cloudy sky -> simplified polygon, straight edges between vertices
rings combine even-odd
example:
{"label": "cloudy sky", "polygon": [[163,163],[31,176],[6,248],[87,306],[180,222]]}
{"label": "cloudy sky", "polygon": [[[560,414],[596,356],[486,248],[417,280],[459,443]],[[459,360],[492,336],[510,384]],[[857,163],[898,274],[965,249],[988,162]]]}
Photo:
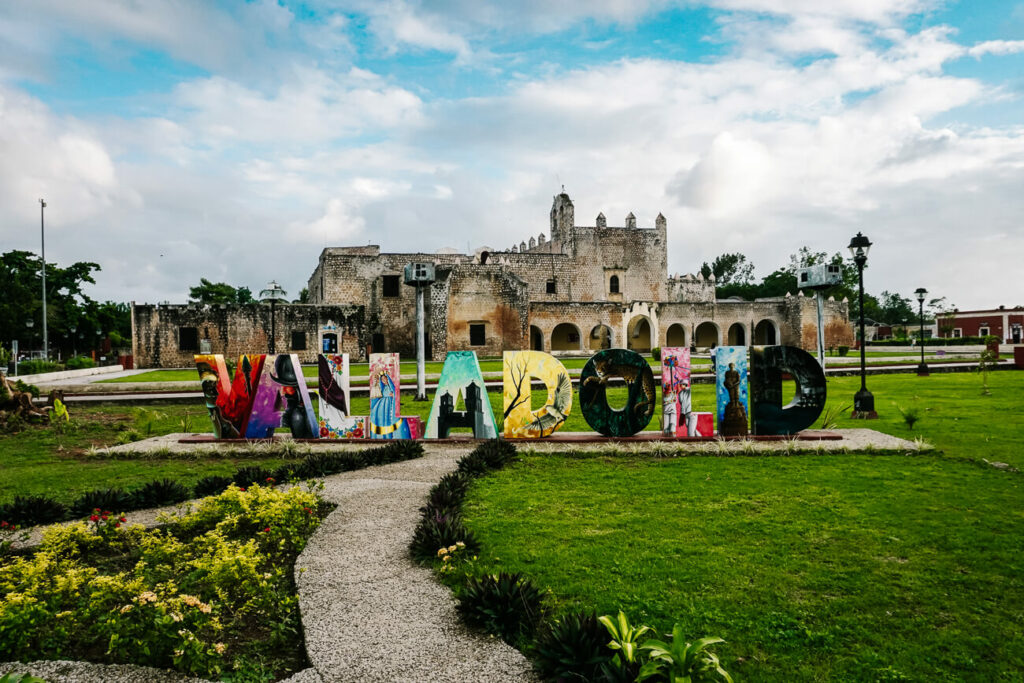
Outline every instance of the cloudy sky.
{"label": "cloudy sky", "polygon": [[860,229],[873,240],[866,287],[909,294],[920,285],[964,309],[1024,303],[1024,0],[502,0],[341,0],[214,2],[206,0],[34,0],[0,3],[0,249],[39,250],[39,197],[47,198],[47,260],[98,262],[104,268],[90,294],[99,299],[178,302],[201,276],[259,290],[272,277],[297,296],[324,246],[374,243],[389,251],[506,247],[546,230],[551,198],[564,186],[575,202],[577,223],[590,226],[600,211],[616,226],[630,210],[649,228],[660,211],[669,219],[669,271],[687,273],[724,251],[745,252],[763,277],[802,246],[834,253]]}

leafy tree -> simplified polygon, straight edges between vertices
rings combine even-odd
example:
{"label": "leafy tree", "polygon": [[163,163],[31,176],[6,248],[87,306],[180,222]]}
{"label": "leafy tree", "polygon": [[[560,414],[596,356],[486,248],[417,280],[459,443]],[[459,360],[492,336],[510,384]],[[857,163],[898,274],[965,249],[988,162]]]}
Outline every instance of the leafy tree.
{"label": "leafy tree", "polygon": [[214,283],[205,278],[201,278],[199,285],[189,289],[189,301],[193,303],[210,304],[240,304],[251,303],[255,301],[249,288],[243,287],[236,288],[226,282]]}
{"label": "leafy tree", "polygon": [[[53,263],[46,263],[47,307],[47,324],[51,349],[68,355],[72,349],[83,351],[95,348],[102,336],[107,334],[130,338],[130,313],[127,304],[108,302],[101,304],[90,298],[83,290],[85,284],[95,284],[93,273],[101,271],[99,264],[89,262],[75,262],[64,269]],[[14,250],[0,255],[0,287],[5,295],[0,298],[0,343],[8,347],[13,339],[18,339],[23,349],[40,348],[41,336],[42,295],[41,288],[41,259],[31,252]],[[30,331],[26,324],[28,320],[35,322]]]}
{"label": "leafy tree", "polygon": [[883,291],[878,300],[878,312],[879,320],[892,324],[914,321],[918,318],[917,312],[913,309],[910,299],[888,291]]}
{"label": "leafy tree", "polygon": [[702,265],[701,272],[706,279],[713,274],[719,287],[730,284],[745,285],[753,284],[753,276],[754,264],[748,261],[745,255],[738,253],[727,253],[716,257],[710,266],[706,262]]}
{"label": "leafy tree", "polygon": [[305,304],[309,303],[309,292],[307,287],[303,287],[299,293],[299,297],[291,303]]}

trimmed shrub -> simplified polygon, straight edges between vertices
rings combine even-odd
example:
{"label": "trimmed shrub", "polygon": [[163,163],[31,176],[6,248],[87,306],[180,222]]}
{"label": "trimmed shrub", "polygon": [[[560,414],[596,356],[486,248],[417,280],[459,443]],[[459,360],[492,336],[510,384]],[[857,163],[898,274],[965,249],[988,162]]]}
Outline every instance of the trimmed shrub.
{"label": "trimmed shrub", "polygon": [[40,359],[21,361],[18,365],[18,374],[26,375],[41,374],[49,372],[55,372],[64,369],[59,363]]}
{"label": "trimmed shrub", "polygon": [[469,579],[464,587],[459,591],[457,609],[467,623],[499,636],[511,644],[534,631],[542,613],[542,592],[529,579],[518,573],[503,573]]}
{"label": "trimmed shrub", "polygon": [[589,681],[598,680],[602,666],[609,662],[612,652],[608,647],[609,635],[594,613],[575,612],[565,615],[560,619],[550,623],[542,630],[533,653],[537,670],[547,680],[568,680]]}
{"label": "trimmed shrub", "polygon": [[661,355],[662,351],[660,347],[655,347],[651,349],[651,356],[655,361],[660,362],[661,360]]}
{"label": "trimmed shrub", "polygon": [[97,509],[121,512],[132,509],[133,505],[132,495],[122,489],[108,488],[106,489],[97,489],[83,494],[71,505],[71,515],[75,518],[88,517]]}
{"label": "trimmed shrub", "polygon": [[96,362],[91,357],[85,356],[74,356],[76,357],[69,358],[65,365],[68,370],[74,370],[92,368],[96,367]]}
{"label": "trimmed shrub", "polygon": [[201,498],[222,493],[225,489],[233,483],[232,477],[211,475],[200,479],[194,486],[194,494],[196,498]]}
{"label": "trimmed shrub", "polygon": [[141,509],[159,507],[175,504],[190,499],[190,490],[175,480],[166,479],[150,481],[132,492],[133,509]]}
{"label": "trimmed shrub", "polygon": [[66,518],[67,510],[65,506],[59,502],[46,496],[16,496],[12,503],[0,506],[0,520],[21,526],[32,526],[57,522]]}

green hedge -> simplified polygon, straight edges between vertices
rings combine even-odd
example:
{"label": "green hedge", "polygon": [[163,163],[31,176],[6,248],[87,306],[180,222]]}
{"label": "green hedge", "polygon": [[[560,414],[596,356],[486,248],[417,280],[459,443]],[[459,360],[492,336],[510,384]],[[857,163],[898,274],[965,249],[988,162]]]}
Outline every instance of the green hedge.
{"label": "green hedge", "polygon": [[[985,341],[984,337],[970,336],[972,337],[948,338],[928,338],[923,342],[927,346],[946,346],[969,345],[984,345]],[[908,346],[911,344],[906,340],[882,340],[880,341],[870,341],[867,347],[884,346]]]}

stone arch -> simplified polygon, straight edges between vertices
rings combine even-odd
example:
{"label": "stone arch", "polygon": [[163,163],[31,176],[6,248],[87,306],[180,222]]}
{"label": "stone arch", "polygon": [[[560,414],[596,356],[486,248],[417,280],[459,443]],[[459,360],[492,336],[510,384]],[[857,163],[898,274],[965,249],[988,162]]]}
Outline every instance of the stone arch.
{"label": "stone arch", "polygon": [[602,324],[597,324],[591,331],[589,338],[589,350],[596,351],[612,348],[613,340],[613,335],[612,330],[608,325]]}
{"label": "stone arch", "polygon": [[582,344],[578,327],[572,323],[564,322],[555,326],[551,334],[551,351],[582,350]]}
{"label": "stone arch", "polygon": [[543,344],[544,338],[543,333],[538,326],[530,325],[530,350],[543,351]]}
{"label": "stone arch", "polygon": [[731,325],[728,329],[727,335],[728,345],[733,346],[747,346],[747,336],[745,326],[741,323],[738,322]]}
{"label": "stone arch", "polygon": [[721,345],[720,327],[715,323],[710,321],[705,321],[697,326],[695,330],[693,342],[697,347],[710,348],[712,344]]}
{"label": "stone arch", "polygon": [[763,319],[756,324],[753,334],[753,343],[756,345],[775,345],[780,343],[780,337],[778,327],[775,322],[769,319]]}
{"label": "stone arch", "polygon": [[685,327],[680,323],[674,323],[668,327],[666,334],[666,341],[665,346],[670,347],[687,347],[686,332]]}
{"label": "stone arch", "polygon": [[653,339],[652,335],[653,329],[650,319],[644,315],[639,315],[632,318],[629,322],[627,329],[627,348],[631,350],[642,351],[650,351],[653,345]]}

